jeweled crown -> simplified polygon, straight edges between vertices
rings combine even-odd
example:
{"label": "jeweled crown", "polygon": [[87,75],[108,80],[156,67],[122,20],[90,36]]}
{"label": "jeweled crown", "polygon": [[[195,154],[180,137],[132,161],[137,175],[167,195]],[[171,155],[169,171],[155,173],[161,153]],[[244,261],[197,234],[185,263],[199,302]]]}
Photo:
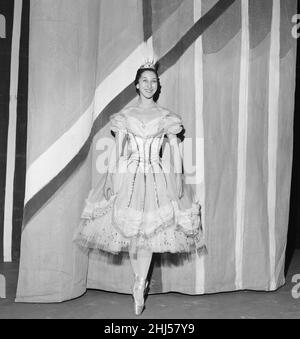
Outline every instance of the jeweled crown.
{"label": "jeweled crown", "polygon": [[151,69],[156,70],[156,63],[155,59],[146,59],[144,63],[140,66],[140,69]]}

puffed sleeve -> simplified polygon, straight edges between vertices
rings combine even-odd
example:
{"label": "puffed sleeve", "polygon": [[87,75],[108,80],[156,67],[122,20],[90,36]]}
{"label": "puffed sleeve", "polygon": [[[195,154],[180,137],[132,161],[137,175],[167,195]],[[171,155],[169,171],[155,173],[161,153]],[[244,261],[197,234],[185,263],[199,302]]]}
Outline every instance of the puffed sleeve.
{"label": "puffed sleeve", "polygon": [[165,129],[165,133],[168,134],[175,134],[175,135],[181,132],[183,128],[182,123],[182,119],[178,114],[172,113],[171,112],[166,116]]}
{"label": "puffed sleeve", "polygon": [[126,119],[124,115],[120,113],[115,113],[110,116],[110,129],[114,132],[118,132],[118,131],[126,133]]}

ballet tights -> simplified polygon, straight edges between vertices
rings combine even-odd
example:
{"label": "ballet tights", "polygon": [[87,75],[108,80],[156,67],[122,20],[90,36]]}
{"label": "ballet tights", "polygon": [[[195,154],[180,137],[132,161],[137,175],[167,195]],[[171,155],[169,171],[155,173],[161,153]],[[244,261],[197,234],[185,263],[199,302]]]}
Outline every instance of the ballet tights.
{"label": "ballet tights", "polygon": [[130,259],[133,270],[135,274],[142,278],[146,279],[148,273],[152,258],[152,252],[148,250],[144,249],[139,249],[136,254],[131,252],[129,253],[130,255]]}

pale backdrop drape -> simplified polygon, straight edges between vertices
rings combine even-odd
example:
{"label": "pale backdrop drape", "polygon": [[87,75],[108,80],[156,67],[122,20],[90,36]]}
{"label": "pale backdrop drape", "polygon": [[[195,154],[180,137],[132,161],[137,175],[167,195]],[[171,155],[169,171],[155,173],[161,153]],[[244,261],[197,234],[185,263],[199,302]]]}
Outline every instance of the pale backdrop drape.
{"label": "pale backdrop drape", "polygon": [[151,293],[174,291],[191,294],[200,294],[247,289],[271,291],[285,284],[284,265],[288,218],[292,160],[293,120],[295,81],[296,40],[291,35],[292,17],[296,12],[296,2],[292,0],[243,0],[239,1],[195,0],[32,0],[30,18],[29,93],[26,194],[18,288],[16,302],[58,302],[81,296],[88,288],[130,293],[132,274],[128,256],[87,255],[80,251],[72,241],[88,191],[102,179],[98,169],[108,148],[103,148],[103,139],[110,145],[113,140],[108,123],[110,115],[136,100],[136,94],[132,85],[136,70],[141,65],[144,41],[153,48],[159,60],[162,89],[159,104],[181,115],[184,123],[185,133],[182,148],[188,180],[194,187],[202,206],[202,218],[208,250],[206,257],[154,254],[151,270]]}

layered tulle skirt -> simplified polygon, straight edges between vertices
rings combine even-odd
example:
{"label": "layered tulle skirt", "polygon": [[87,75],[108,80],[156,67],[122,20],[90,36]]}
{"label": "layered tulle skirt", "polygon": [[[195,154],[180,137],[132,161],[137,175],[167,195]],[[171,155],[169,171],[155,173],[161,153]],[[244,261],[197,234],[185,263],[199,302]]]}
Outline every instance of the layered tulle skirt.
{"label": "layered tulle skirt", "polygon": [[154,172],[150,170],[146,173],[131,171],[115,174],[113,188],[114,193],[107,201],[103,195],[105,179],[100,180],[96,189],[90,191],[88,198],[86,199],[79,226],[73,238],[81,248],[106,251],[115,254],[125,251],[135,252],[141,248],[157,253],[169,252],[174,253],[189,253],[193,252],[206,253],[206,249],[201,220],[201,207],[193,192],[192,187],[183,181],[183,193],[180,200],[177,195],[175,174],[169,173],[164,173],[163,168]]}

